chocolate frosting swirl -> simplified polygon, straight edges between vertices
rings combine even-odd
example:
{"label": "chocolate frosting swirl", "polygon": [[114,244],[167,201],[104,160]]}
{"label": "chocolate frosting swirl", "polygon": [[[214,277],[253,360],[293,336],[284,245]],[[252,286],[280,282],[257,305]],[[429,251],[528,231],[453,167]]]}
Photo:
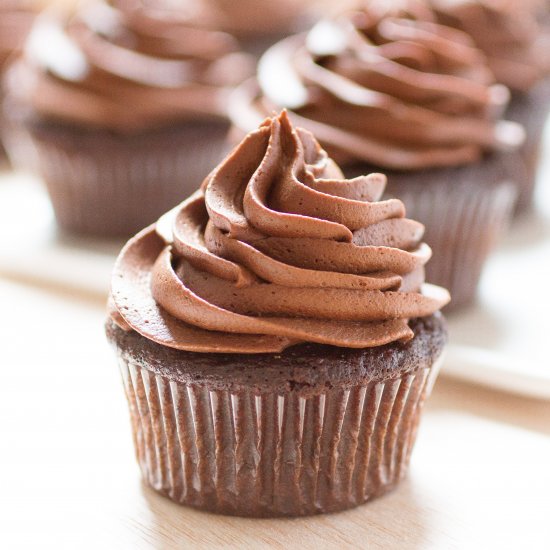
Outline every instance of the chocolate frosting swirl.
{"label": "chocolate frosting swirl", "polygon": [[230,88],[239,83],[252,71],[252,59],[238,51],[237,43],[230,35],[193,27],[183,16],[179,18],[173,10],[150,7],[141,0],[113,0],[109,2],[96,0],[90,4],[84,4],[73,16],[63,19],[46,15],[37,22],[27,44],[24,58],[13,71],[10,90],[15,97],[43,117],[123,131],[131,131],[163,125],[175,120],[225,116],[225,102]]}
{"label": "chocolate frosting swirl", "polygon": [[516,1],[502,0],[430,0],[438,20],[442,23],[461,30],[470,35],[478,47],[486,54],[488,62],[498,81],[506,85],[515,91],[526,92],[550,73],[550,33],[537,19],[539,9],[537,3],[527,0]]}
{"label": "chocolate frosting swirl", "polygon": [[424,229],[420,223],[405,218],[405,208],[399,199],[379,200],[385,188],[385,176],[376,173],[347,181],[308,131],[293,128],[285,112],[278,117],[266,120],[260,128],[250,134],[205,181],[200,190],[152,226],[140,233],[126,245],[117,261],[112,282],[112,297],[115,309],[114,320],[167,347],[192,351],[254,353],[279,351],[298,342],[312,342],[356,348],[377,346],[414,337],[407,320],[432,314],[449,301],[447,290],[424,283],[424,266],[432,252],[421,240]]}
{"label": "chocolate frosting swirl", "polygon": [[408,3],[408,9],[393,8],[389,13],[385,3],[370,2],[368,8],[346,14],[333,20],[320,22],[307,36],[294,36],[275,45],[261,59],[258,69],[259,89],[242,88],[232,100],[233,117],[237,124],[244,123],[247,130],[275,108],[288,107],[295,123],[312,131],[335,159],[342,163],[365,162],[392,169],[414,169],[462,164],[478,160],[484,153],[495,149],[517,147],[525,137],[520,125],[498,119],[508,103],[509,93],[504,86],[496,84],[481,52],[473,47],[471,39],[462,32],[424,20],[431,15],[425,5]]}

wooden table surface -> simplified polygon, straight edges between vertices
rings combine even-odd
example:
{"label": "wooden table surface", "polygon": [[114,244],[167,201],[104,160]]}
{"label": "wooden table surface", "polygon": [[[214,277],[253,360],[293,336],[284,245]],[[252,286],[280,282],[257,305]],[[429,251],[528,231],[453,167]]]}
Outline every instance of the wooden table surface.
{"label": "wooden table surface", "polygon": [[243,548],[362,548],[405,549],[492,548],[550,549],[550,403],[494,392],[440,378],[426,410],[408,478],[393,494],[346,513],[293,520],[252,520],[217,516],[179,507],[142,486],[131,443],[128,414],[114,357],[103,337],[104,304],[97,297],[68,293],[63,288],[44,287],[0,277],[0,290],[2,347],[0,396],[0,548],[102,548],[106,549]]}

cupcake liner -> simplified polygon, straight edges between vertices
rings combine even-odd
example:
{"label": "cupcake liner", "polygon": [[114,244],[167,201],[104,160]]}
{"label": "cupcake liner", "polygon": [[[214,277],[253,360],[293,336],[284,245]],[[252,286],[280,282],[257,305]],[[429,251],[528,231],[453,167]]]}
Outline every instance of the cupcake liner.
{"label": "cupcake liner", "polygon": [[42,177],[48,189],[58,225],[67,231],[98,236],[130,236],[156,220],[162,214],[176,205],[197,189],[202,181],[221,159],[226,151],[225,139],[228,127],[224,122],[185,123],[177,127],[134,136],[119,136],[106,131],[85,132],[69,127],[30,126],[26,129],[15,124],[10,138],[6,141],[12,160],[20,166],[25,163]]}
{"label": "cupcake liner", "polygon": [[447,169],[425,171],[412,174],[388,173],[387,195],[401,199],[406,207],[407,217],[419,221],[425,225],[425,241],[432,248],[433,256],[426,266],[426,281],[445,287],[450,291],[452,300],[446,310],[456,309],[466,305],[474,300],[479,281],[485,261],[508,226],[517,194],[517,186],[503,174],[510,173],[508,163],[517,164],[513,158],[494,157],[474,165]]}
{"label": "cupcake liner", "polygon": [[526,131],[526,140],[520,151],[525,169],[520,180],[518,181],[519,191],[515,212],[517,215],[532,206],[534,191],[536,186],[538,169],[542,143],[543,134],[550,110],[550,77],[528,93],[522,94],[514,94],[507,111],[506,115],[508,119],[522,124]]}
{"label": "cupcake liner", "polygon": [[150,371],[124,356],[120,358],[120,366],[129,407],[137,458],[144,479],[152,488],[179,503],[224,514],[248,516],[297,516],[342,510],[363,503],[392,489],[406,473],[423,405],[436,378],[441,360],[395,379],[341,387],[332,387],[314,395],[291,390],[282,393],[260,392],[253,386],[235,391],[210,388],[200,381],[184,383]]}
{"label": "cupcake liner", "polygon": [[[9,125],[6,121],[0,109],[0,168],[9,168],[12,163],[12,160],[8,154],[9,145],[6,143],[10,138],[14,132],[8,132]],[[0,95],[0,102],[2,99]]]}
{"label": "cupcake liner", "polygon": [[[9,161],[4,143],[4,134],[5,132],[4,128],[5,124],[4,123],[3,118],[0,113],[0,169],[9,164]],[[1,96],[0,99],[1,101]]]}
{"label": "cupcake liner", "polygon": [[4,168],[9,166],[10,162],[6,151],[4,146],[2,142],[0,140],[0,169]]}
{"label": "cupcake liner", "polygon": [[6,117],[1,116],[0,121],[0,134],[2,149],[6,157],[7,164],[15,168],[29,171],[36,172],[37,162],[37,153],[33,142],[29,134],[22,125],[18,124]]}

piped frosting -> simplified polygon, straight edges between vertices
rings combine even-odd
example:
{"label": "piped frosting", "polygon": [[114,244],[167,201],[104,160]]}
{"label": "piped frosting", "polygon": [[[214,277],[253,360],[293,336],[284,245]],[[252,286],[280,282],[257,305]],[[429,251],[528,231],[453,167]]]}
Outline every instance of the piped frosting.
{"label": "piped frosting", "polygon": [[422,241],[423,225],[407,218],[401,200],[380,200],[386,183],[384,175],[374,174],[347,180],[308,131],[293,127],[286,113],[269,119],[250,135],[208,176],[198,192],[127,243],[117,260],[112,283],[112,299],[116,310],[126,325],[149,339],[169,347],[191,351],[257,353],[278,351],[302,341],[354,348],[378,346],[395,341],[406,341],[414,336],[407,320],[432,314],[449,301],[447,290],[424,283],[424,267],[432,252]]}

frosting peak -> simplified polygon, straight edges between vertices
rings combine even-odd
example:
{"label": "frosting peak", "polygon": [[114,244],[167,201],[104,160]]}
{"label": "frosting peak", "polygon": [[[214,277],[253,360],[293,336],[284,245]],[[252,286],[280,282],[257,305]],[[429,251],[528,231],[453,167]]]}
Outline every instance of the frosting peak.
{"label": "frosting peak", "polygon": [[346,347],[371,347],[413,337],[407,320],[432,314],[450,300],[445,289],[424,284],[424,266],[432,252],[421,240],[424,226],[407,218],[400,200],[379,200],[385,188],[385,177],[377,173],[345,181],[340,170],[307,131],[293,128],[285,112],[264,122],[257,131],[251,133],[204,182],[199,191],[126,244],[116,264],[112,287],[114,305],[127,324],[148,339],[170,347],[192,351],[253,353],[278,351],[296,343],[307,341]]}

